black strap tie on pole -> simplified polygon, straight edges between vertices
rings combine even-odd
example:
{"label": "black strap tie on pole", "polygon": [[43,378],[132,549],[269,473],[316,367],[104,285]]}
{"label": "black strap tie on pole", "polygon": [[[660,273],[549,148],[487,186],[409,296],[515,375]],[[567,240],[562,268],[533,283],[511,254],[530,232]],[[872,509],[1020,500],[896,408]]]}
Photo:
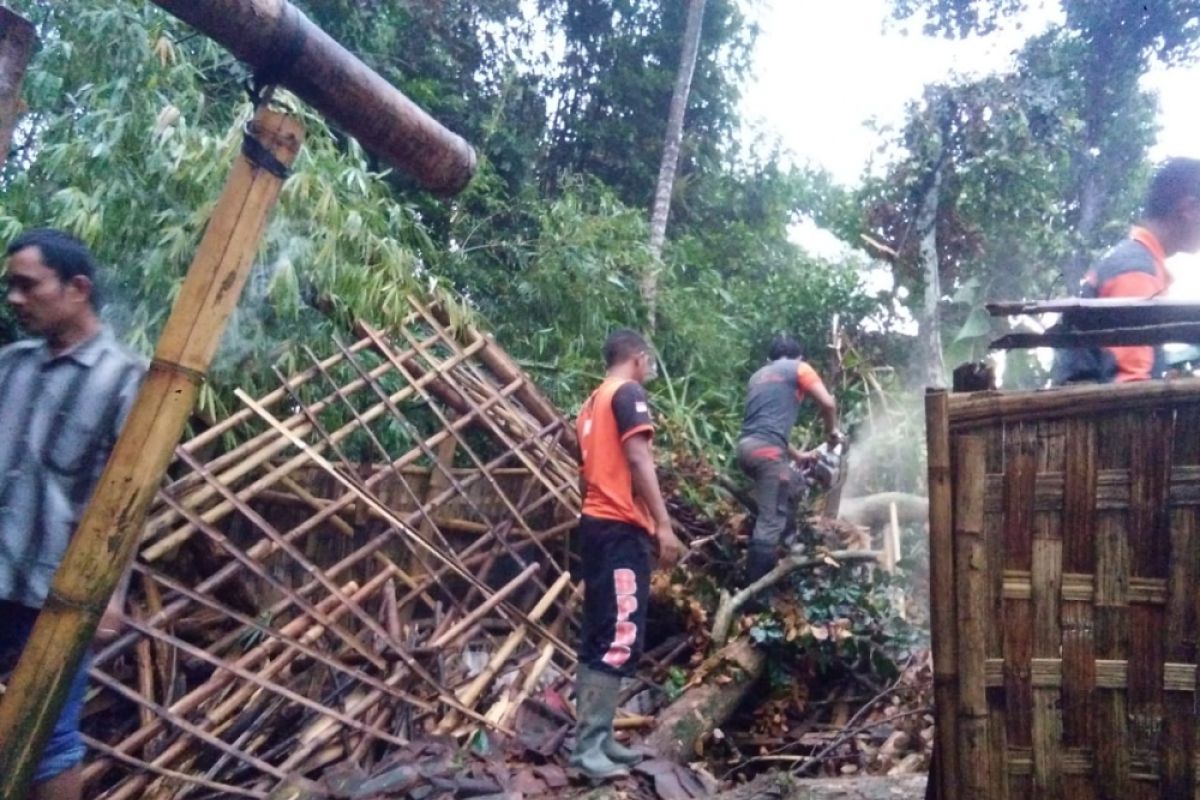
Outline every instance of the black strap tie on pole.
{"label": "black strap tie on pole", "polygon": [[284,164],[264,145],[255,136],[249,121],[243,131],[243,138],[241,152],[251,163],[282,180],[287,180],[291,173],[290,169]]}

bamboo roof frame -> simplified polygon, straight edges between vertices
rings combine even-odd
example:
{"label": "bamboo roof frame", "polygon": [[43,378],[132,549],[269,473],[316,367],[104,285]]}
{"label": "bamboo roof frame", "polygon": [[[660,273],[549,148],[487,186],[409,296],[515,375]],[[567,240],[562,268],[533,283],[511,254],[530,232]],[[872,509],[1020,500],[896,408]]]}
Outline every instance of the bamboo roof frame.
{"label": "bamboo roof frame", "polygon": [[[140,797],[152,788],[184,795],[236,785],[246,796],[262,796],[283,777],[341,758],[372,759],[374,751],[431,730],[463,734],[483,727],[509,732],[512,714],[552,664],[569,670],[575,656],[563,638],[573,621],[565,539],[578,514],[577,464],[569,425],[503,351],[474,327],[454,327],[444,312],[412,300],[412,313],[386,333],[361,322],[353,344],[334,339],[259,399],[237,392],[243,408],[177,447],[173,471],[150,509],[123,634],[96,654],[91,671],[94,689],[89,704],[98,723],[117,709],[130,709],[97,743],[84,770],[90,796],[112,799]],[[482,649],[490,657],[481,671],[463,670],[467,652]],[[492,685],[507,672],[506,688]]]}

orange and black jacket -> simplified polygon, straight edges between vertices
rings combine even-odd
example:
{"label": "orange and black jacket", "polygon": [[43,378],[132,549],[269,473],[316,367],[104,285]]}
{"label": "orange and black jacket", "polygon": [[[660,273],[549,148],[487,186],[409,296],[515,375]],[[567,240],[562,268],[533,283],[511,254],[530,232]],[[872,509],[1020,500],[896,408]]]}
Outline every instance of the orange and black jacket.
{"label": "orange and black jacket", "polygon": [[642,528],[649,534],[654,530],[653,519],[644,503],[634,495],[631,470],[623,448],[625,442],[635,435],[652,435],[654,429],[645,389],[635,381],[608,377],[582,406],[577,422],[577,433],[580,444],[582,465],[581,470],[585,492],[582,513],[590,517],[620,521]]}
{"label": "orange and black jacket", "polygon": [[[1087,273],[1083,281],[1080,295],[1085,298],[1151,298],[1161,295],[1170,285],[1170,277],[1165,267],[1165,255],[1162,246],[1150,231],[1141,227],[1134,227],[1129,237],[1111,250]],[[1104,347],[1115,363],[1115,383],[1147,380],[1161,375],[1163,363],[1161,349],[1150,346]]]}

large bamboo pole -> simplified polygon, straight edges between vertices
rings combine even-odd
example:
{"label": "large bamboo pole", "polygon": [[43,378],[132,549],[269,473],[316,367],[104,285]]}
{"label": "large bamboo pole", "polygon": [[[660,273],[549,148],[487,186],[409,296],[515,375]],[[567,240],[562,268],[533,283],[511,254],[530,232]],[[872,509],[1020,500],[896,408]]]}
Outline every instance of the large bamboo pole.
{"label": "large bamboo pole", "polygon": [[[212,215],[157,346],[154,359],[125,426],[55,578],[48,597],[0,705],[0,799],[23,799],[36,765],[64,701],[67,688],[92,641],[95,627],[135,548],[148,507],[155,494],[248,274],[269,214],[284,181],[239,154]],[[302,142],[303,128],[294,118],[266,109],[259,109],[248,131],[285,166],[292,164]]]}
{"label": "large bamboo pole", "polygon": [[0,168],[6,162],[14,130],[21,111],[21,86],[36,38],[34,26],[27,20],[5,7],[0,5]]}
{"label": "large bamboo pole", "polygon": [[467,185],[477,164],[474,150],[466,141],[444,127],[309,20],[286,0],[153,0],[157,5],[214,39],[255,70],[262,80],[286,86],[394,167],[412,175],[427,190],[452,196]]}
{"label": "large bamboo pole", "polygon": [[945,390],[928,390],[925,399],[929,502],[930,610],[932,634],[935,716],[935,768],[929,779],[935,800],[953,800],[957,795],[959,768],[957,745],[957,625],[953,529],[953,483],[951,471],[951,443],[948,406],[949,396]]}

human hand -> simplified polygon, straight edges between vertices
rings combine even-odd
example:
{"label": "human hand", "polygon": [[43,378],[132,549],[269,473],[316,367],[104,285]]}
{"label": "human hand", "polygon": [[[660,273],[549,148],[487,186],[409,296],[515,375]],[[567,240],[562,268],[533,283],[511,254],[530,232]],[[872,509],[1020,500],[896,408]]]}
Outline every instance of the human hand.
{"label": "human hand", "polygon": [[679,561],[686,549],[684,545],[675,534],[670,522],[656,526],[655,539],[658,555],[660,568],[668,569]]}

